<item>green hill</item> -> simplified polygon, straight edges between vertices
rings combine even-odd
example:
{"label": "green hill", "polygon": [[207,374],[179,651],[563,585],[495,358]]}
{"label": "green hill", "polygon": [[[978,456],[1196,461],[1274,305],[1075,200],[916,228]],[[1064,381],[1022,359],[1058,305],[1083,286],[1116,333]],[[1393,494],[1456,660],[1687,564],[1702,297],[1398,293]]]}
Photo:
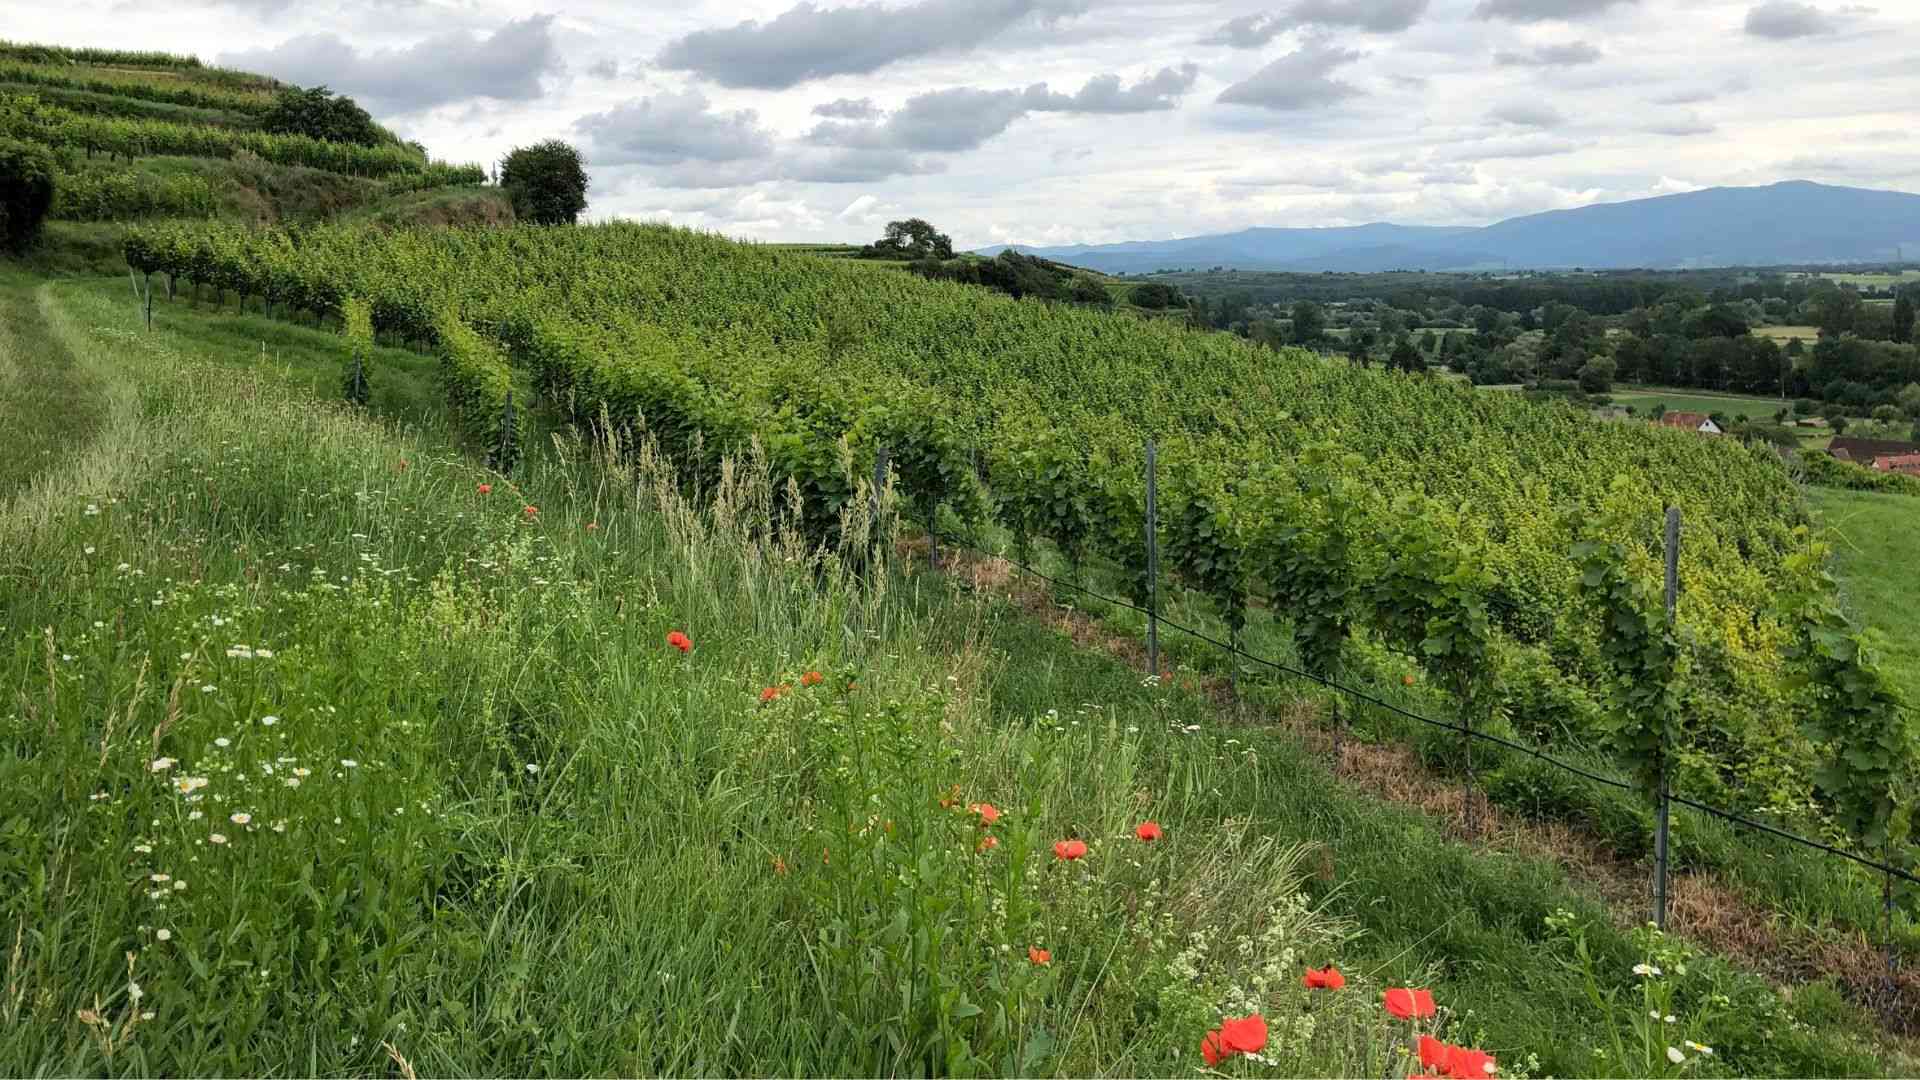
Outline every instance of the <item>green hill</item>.
{"label": "green hill", "polygon": [[368,119],[357,142],[284,131],[283,97],[299,90],[262,76],[204,66],[192,57],[65,48],[0,42],[0,136],[43,146],[55,154],[59,172],[44,265],[97,265],[98,233],[78,225],[172,218],[218,219],[260,224],[324,222],[345,217],[389,224],[512,221],[511,207],[478,166],[455,166],[429,160],[426,152]]}

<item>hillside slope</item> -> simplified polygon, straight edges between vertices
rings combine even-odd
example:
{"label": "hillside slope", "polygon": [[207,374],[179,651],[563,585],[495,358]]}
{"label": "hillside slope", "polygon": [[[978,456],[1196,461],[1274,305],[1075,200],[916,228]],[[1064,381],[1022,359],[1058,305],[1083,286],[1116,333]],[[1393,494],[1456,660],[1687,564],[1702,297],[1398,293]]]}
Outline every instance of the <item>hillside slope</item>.
{"label": "hillside slope", "polygon": [[1481,228],[1427,229],[1383,224],[1325,229],[1249,229],[1234,233],[1155,242],[1018,249],[1045,257],[1065,259],[1102,271],[1139,273],[1161,268],[1211,268],[1370,272],[1394,269],[1654,268],[1890,261],[1920,258],[1920,195],[1788,181],[1760,187],[1727,187],[1528,215]]}
{"label": "hillside slope", "polygon": [[[51,247],[65,250],[68,262],[85,262],[91,244],[87,223],[122,223],[157,218],[208,218],[270,225],[283,222],[315,223],[349,215],[391,224],[512,221],[510,205],[477,166],[455,166],[430,160],[422,148],[363,118],[356,139],[332,134],[325,138],[274,132],[289,119],[276,110],[297,90],[260,75],[207,67],[191,57],[85,50],[0,42],[0,136],[43,145],[56,155],[59,172],[50,231]],[[59,265],[64,254],[58,251],[41,259]]]}

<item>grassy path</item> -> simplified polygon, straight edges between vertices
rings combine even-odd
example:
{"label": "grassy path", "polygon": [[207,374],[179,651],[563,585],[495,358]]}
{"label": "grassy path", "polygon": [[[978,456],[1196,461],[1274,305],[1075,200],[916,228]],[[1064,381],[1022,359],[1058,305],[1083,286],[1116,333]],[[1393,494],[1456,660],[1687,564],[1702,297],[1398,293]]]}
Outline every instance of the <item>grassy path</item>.
{"label": "grassy path", "polygon": [[1920,515],[1920,499],[1903,495],[1810,488],[1810,496],[1828,525],[1838,532],[1842,540],[1835,545],[1835,558],[1848,605],[1859,618],[1882,634],[1882,659],[1888,670],[1906,691],[1910,702],[1920,703],[1920,609]]}
{"label": "grassy path", "polygon": [[85,442],[104,419],[105,393],[102,376],[77,364],[71,352],[50,329],[43,308],[47,298],[39,279],[0,268],[0,429],[9,432],[4,454],[0,454],[0,505],[67,453]]}

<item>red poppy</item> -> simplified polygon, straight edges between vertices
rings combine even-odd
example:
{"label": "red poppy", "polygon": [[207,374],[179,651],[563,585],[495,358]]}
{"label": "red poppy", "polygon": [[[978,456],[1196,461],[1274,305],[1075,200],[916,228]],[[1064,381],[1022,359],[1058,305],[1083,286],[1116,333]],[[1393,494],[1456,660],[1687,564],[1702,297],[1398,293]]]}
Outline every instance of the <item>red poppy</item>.
{"label": "red poppy", "polygon": [[1265,1048],[1268,1042],[1268,1025],[1264,1018],[1256,1013],[1241,1018],[1224,1020],[1219,1030],[1222,1043],[1228,1050],[1239,1053],[1255,1053]]}
{"label": "red poppy", "polygon": [[1163,832],[1160,826],[1155,821],[1147,821],[1138,825],[1134,831],[1137,838],[1144,842],[1154,842],[1163,838]]}
{"label": "red poppy", "polygon": [[1438,1039],[1428,1035],[1421,1035],[1417,1041],[1418,1052],[1422,1067],[1426,1069],[1444,1068],[1449,1056],[1450,1046]]}
{"label": "red poppy", "polygon": [[535,517],[538,513],[538,509],[535,505],[528,504],[523,507],[523,513],[526,517],[531,518]]}
{"label": "red poppy", "polygon": [[772,865],[774,873],[778,876],[783,876],[787,874],[787,867],[782,857],[776,855],[772,859]]}
{"label": "red poppy", "polygon": [[1445,1075],[1453,1080],[1483,1080],[1497,1071],[1497,1062],[1493,1056],[1482,1051],[1450,1044],[1429,1036],[1421,1036],[1418,1042],[1418,1051],[1423,1068]]}
{"label": "red poppy", "polygon": [[760,701],[762,705],[770,703],[778,698],[782,691],[781,687],[773,686],[764,688],[760,695]]}
{"label": "red poppy", "polygon": [[800,681],[803,686],[809,687],[821,684],[824,680],[824,676],[819,671],[808,671],[802,676]]}
{"label": "red poppy", "polygon": [[1076,839],[1058,841],[1054,846],[1054,853],[1058,859],[1071,861],[1080,859],[1087,854],[1088,848],[1085,842]]}
{"label": "red poppy", "polygon": [[1308,969],[1303,976],[1303,985],[1309,989],[1319,989],[1338,990],[1344,988],[1346,981],[1343,974],[1334,966],[1330,965],[1323,969]]}
{"label": "red poppy", "polygon": [[479,495],[487,495],[491,493],[492,487],[490,483],[477,483],[476,490]]}
{"label": "red poppy", "polygon": [[1050,965],[1051,957],[1050,951],[1036,946],[1030,946],[1028,952],[1030,962],[1037,966],[1045,966]]}
{"label": "red poppy", "polygon": [[1436,1008],[1430,991],[1423,989],[1391,988],[1383,993],[1383,1005],[1390,1014],[1400,1019],[1418,1019],[1431,1017],[1435,1014]]}
{"label": "red poppy", "polygon": [[978,843],[976,849],[977,853],[984,853],[999,846],[999,839],[993,835],[989,834],[983,836]]}
{"label": "red poppy", "polygon": [[990,826],[996,823],[1001,815],[1000,811],[990,803],[976,803],[969,806],[969,811],[977,815],[980,819],[981,826]]}
{"label": "red poppy", "polygon": [[1415,682],[1415,677],[1411,674],[1405,674],[1402,679],[1403,685],[1411,687]]}
{"label": "red poppy", "polygon": [[680,631],[676,630],[668,633],[666,639],[667,644],[679,650],[684,654],[690,652],[692,645],[691,639]]}
{"label": "red poppy", "polygon": [[1201,1046],[1201,1052],[1204,1060],[1209,1067],[1216,1067],[1223,1061],[1231,1056],[1231,1052],[1226,1049],[1222,1040],[1222,1033],[1218,1029],[1207,1033],[1203,1038]]}

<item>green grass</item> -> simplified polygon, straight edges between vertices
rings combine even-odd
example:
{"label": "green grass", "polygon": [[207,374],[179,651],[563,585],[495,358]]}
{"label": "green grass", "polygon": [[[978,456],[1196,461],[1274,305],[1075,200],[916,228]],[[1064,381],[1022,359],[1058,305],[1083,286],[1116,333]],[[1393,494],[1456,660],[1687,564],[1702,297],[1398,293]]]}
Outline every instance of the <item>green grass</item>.
{"label": "green grass", "polygon": [[1885,668],[1905,690],[1909,701],[1920,703],[1920,634],[1916,634],[1916,611],[1920,609],[1920,575],[1916,574],[1914,537],[1920,530],[1920,499],[1902,495],[1809,488],[1809,494],[1827,524],[1839,534],[1834,554],[1849,605],[1859,618],[1881,633],[1880,652]]}
{"label": "green grass", "polygon": [[1757,336],[1771,339],[1783,345],[1789,340],[1800,340],[1809,344],[1818,341],[1819,331],[1817,327],[1806,325],[1795,326],[1764,326],[1752,328],[1751,333]]}
{"label": "green grass", "polygon": [[[1289,734],[1223,719],[1203,697],[1157,685],[980,595],[922,576],[811,559],[765,527],[767,493],[748,475],[711,505],[689,505],[644,454],[609,464],[578,443],[538,447],[515,478],[483,474],[399,393],[377,420],[328,403],[327,334],[282,326],[281,361],[258,363],[258,318],[168,309],[151,335],[138,326],[123,282],[4,285],[103,392],[67,404],[64,453],[0,513],[0,748],[0,922],[10,963],[0,1010],[0,1072],[391,1073],[390,1048],[423,1074],[1193,1073],[1205,1029],[1253,1006],[1273,1022],[1272,1072],[1404,1076],[1404,1032],[1376,1007],[1383,984],[1432,985],[1454,1038],[1500,1053],[1504,1075],[1667,1074],[1663,1046],[1684,1034],[1718,1049],[1688,1068],[1702,1075],[1827,1075],[1911,1070],[1824,981],[1785,996],[1707,956],[1651,982],[1678,1025],[1652,1023],[1632,964],[1646,955],[1549,863],[1456,844],[1424,816],[1350,792]],[[1310,1001],[1299,971],[1329,961],[1349,973],[1348,989]],[[1055,861],[1053,840],[1088,840],[1085,861]],[[1006,812],[986,831],[964,809],[977,800]],[[1597,1005],[1567,932],[1588,943]],[[1152,846],[1129,834],[1146,817],[1167,830]],[[182,776],[208,779],[191,801],[172,788]],[[694,637],[686,656],[663,644],[670,628]],[[418,376],[393,356],[389,388]]]}
{"label": "green grass", "polygon": [[1807,275],[1814,277],[1822,277],[1838,284],[1877,289],[1894,287],[1901,284],[1920,280],[1920,270],[1903,270],[1896,273],[1856,273],[1834,272]]}
{"label": "green grass", "polygon": [[25,487],[40,472],[60,459],[75,440],[84,440],[104,416],[102,379],[80,365],[49,327],[39,298],[27,287],[31,279],[17,271],[0,267],[0,325],[7,329],[0,337],[0,431],[6,432],[5,451],[0,457],[0,501]]}
{"label": "green grass", "polygon": [[1668,411],[1683,411],[1707,414],[1722,413],[1731,418],[1744,413],[1751,419],[1767,420],[1783,406],[1791,408],[1791,399],[1784,401],[1777,398],[1714,393],[1691,390],[1648,389],[1618,389],[1611,395],[1615,404],[1621,406],[1632,405],[1642,417],[1658,404],[1665,404]]}

